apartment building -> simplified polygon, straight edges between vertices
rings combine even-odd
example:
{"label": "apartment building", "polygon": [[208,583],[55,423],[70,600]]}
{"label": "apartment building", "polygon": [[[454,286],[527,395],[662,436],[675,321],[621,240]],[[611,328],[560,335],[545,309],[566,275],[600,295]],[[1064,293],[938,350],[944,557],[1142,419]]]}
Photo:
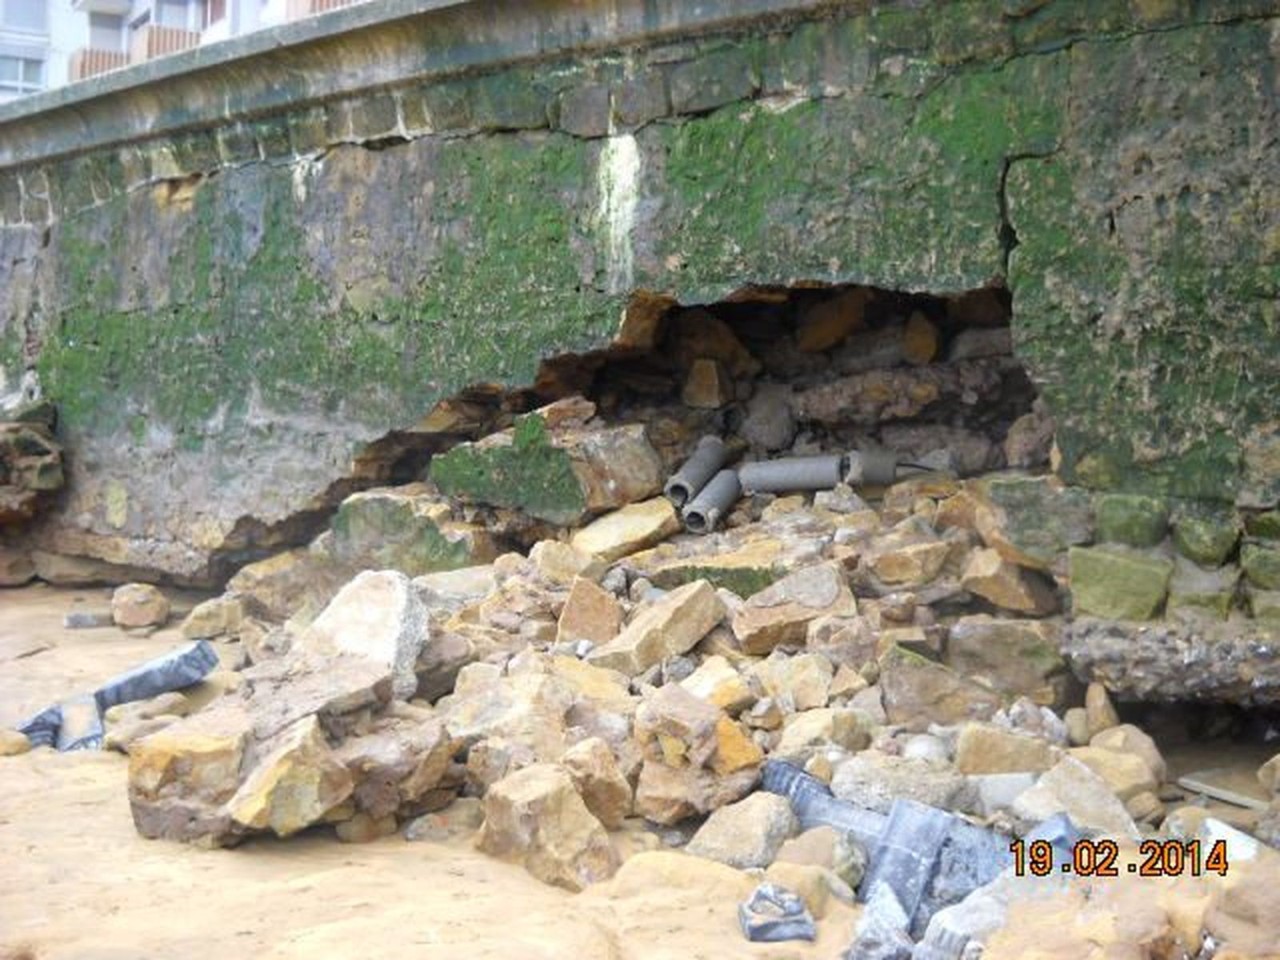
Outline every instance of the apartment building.
{"label": "apartment building", "polygon": [[133,64],[368,0],[0,0],[0,102],[81,80]]}

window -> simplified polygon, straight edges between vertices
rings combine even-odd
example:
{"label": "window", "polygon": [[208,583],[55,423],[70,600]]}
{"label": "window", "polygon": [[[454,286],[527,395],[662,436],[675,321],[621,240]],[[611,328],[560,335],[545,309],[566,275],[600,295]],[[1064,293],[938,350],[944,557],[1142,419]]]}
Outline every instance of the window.
{"label": "window", "polygon": [[0,0],[0,26],[19,31],[44,34],[48,32],[48,0]]}
{"label": "window", "polygon": [[106,51],[119,52],[123,50],[124,25],[122,16],[91,12],[89,16],[90,38],[89,46],[93,49]]}
{"label": "window", "polygon": [[26,57],[0,55],[0,92],[24,94],[38,91],[44,88],[44,60]]}
{"label": "window", "polygon": [[203,7],[204,8],[203,27],[207,27],[223,19],[226,15],[226,0],[205,0]]}

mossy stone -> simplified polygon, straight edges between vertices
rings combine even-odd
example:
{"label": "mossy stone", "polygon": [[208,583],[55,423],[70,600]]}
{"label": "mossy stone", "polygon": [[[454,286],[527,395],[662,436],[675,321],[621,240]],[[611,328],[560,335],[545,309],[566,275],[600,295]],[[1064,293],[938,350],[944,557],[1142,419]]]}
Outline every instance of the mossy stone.
{"label": "mossy stone", "polygon": [[1217,566],[1222,564],[1230,554],[1239,537],[1239,526],[1235,516],[1230,510],[1208,507],[1188,507],[1179,511],[1174,521],[1173,532],[1174,544],[1182,555],[1204,566]]}
{"label": "mossy stone", "polygon": [[1156,617],[1164,603],[1174,566],[1173,562],[1164,557],[1128,550],[1123,547],[1076,547],[1069,550],[1069,565],[1074,609],[1077,614],[1089,614],[1110,619],[1147,620]]}
{"label": "mossy stone", "polygon": [[1101,540],[1138,547],[1151,547],[1161,542],[1167,533],[1169,512],[1167,504],[1164,500],[1135,494],[1103,494],[1095,500],[1095,511],[1098,534]]}
{"label": "mossy stone", "polygon": [[1245,521],[1246,532],[1253,537],[1268,539],[1280,539],[1280,510],[1272,510],[1265,512],[1248,516]]}
{"label": "mossy stone", "polygon": [[1280,589],[1280,545],[1276,545],[1252,541],[1246,541],[1241,550],[1241,565],[1250,583],[1265,590],[1273,590]]}

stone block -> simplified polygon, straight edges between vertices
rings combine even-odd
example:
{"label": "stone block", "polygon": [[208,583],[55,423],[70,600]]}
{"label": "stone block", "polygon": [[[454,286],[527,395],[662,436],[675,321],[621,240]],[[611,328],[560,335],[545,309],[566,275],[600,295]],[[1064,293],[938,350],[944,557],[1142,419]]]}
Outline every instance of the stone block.
{"label": "stone block", "polygon": [[1113,619],[1146,620],[1156,617],[1163,606],[1174,567],[1172,561],[1163,556],[1141,553],[1117,547],[1072,547],[1069,556],[1071,587],[1075,612]]}
{"label": "stone block", "polygon": [[1096,498],[1094,506],[1099,540],[1141,548],[1155,546],[1163,540],[1168,527],[1169,511],[1166,501],[1156,498],[1131,494],[1103,494]]}
{"label": "stone block", "polygon": [[578,137],[593,138],[606,136],[609,132],[611,115],[611,97],[608,85],[601,83],[588,83],[570,89],[561,94],[559,105],[559,127],[566,132]]}
{"label": "stone block", "polygon": [[697,54],[694,59],[675,65],[668,77],[672,109],[677,114],[702,113],[752,96],[758,85],[754,67],[747,51],[743,48],[734,47],[722,50]]}

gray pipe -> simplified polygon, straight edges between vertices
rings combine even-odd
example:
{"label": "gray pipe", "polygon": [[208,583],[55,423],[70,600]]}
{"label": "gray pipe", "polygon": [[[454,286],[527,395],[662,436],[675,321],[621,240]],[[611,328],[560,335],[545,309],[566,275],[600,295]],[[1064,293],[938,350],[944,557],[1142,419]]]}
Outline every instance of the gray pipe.
{"label": "gray pipe", "polygon": [[766,760],[762,773],[762,789],[787,798],[804,831],[817,826],[829,826],[843,833],[850,834],[865,850],[874,851],[885,829],[889,817],[876,812],[860,808],[834,797],[824,783],[785,761]]}
{"label": "gray pipe", "polygon": [[892,484],[898,477],[898,457],[893,451],[879,449],[867,449],[858,451],[851,451],[848,458],[847,482],[852,486],[872,485],[885,486]]}
{"label": "gray pipe", "polygon": [[740,498],[742,491],[738,473],[731,469],[722,469],[705,485],[697,495],[684,509],[682,513],[685,526],[690,532],[699,534],[708,533],[714,530],[736,501]]}
{"label": "gray pipe", "polygon": [[719,437],[709,434],[698,441],[691,455],[684,463],[668,480],[664,488],[664,493],[678,509],[690,502],[723,466],[729,457],[729,449]]}
{"label": "gray pipe", "polygon": [[788,492],[832,489],[843,481],[844,473],[843,466],[844,456],[837,454],[784,458],[743,464],[738,471],[742,487],[747,493],[764,492]]}

